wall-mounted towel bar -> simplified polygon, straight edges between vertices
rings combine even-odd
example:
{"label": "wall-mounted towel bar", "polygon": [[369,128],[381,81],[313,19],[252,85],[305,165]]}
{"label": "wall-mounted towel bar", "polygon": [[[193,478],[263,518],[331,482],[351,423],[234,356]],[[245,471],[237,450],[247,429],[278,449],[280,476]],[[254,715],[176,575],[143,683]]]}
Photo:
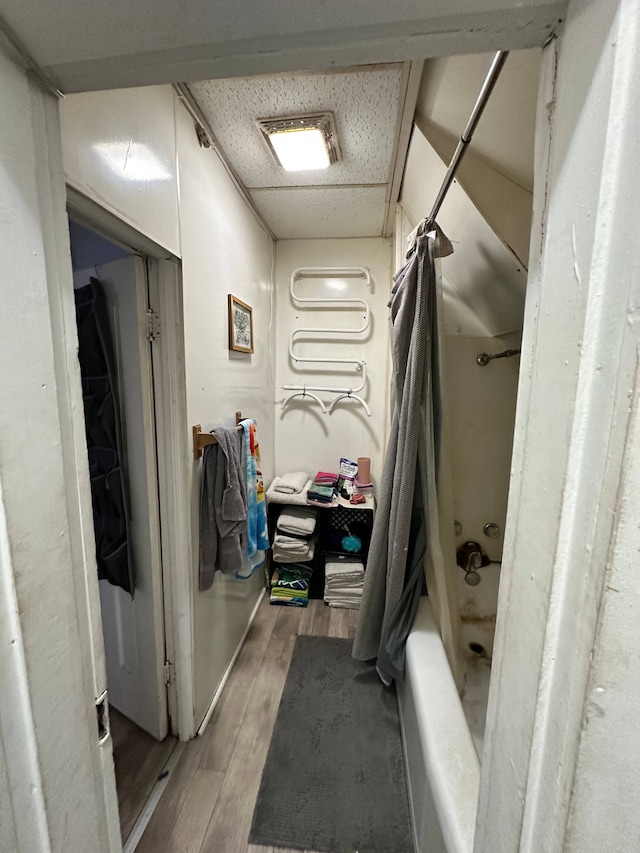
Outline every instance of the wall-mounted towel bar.
{"label": "wall-mounted towel bar", "polygon": [[[197,459],[201,458],[205,447],[209,445],[216,444],[217,440],[213,434],[209,433],[203,433],[201,424],[197,424],[192,426],[193,446],[194,458]],[[240,429],[240,423],[243,419],[240,411],[235,412],[236,428]]]}
{"label": "wall-mounted towel bar", "polygon": [[[296,393],[290,395],[282,402],[281,410],[284,410],[289,402],[294,399],[300,397],[305,398],[309,398],[318,403],[321,408],[323,413],[326,414],[327,412],[325,405],[319,397],[309,391],[306,386],[303,386],[302,390],[296,391]],[[282,386],[286,388],[288,386]]]}
{"label": "wall-mounted towel bar", "polygon": [[367,404],[358,393],[365,390],[367,382],[366,364],[362,359],[352,358],[320,357],[310,357],[297,355],[294,348],[297,339],[301,336],[318,334],[336,336],[340,339],[345,335],[352,336],[361,334],[367,331],[370,325],[370,310],[367,301],[357,298],[317,297],[302,297],[296,292],[295,284],[303,278],[319,278],[323,279],[340,277],[361,278],[367,288],[371,283],[369,271],[363,267],[301,267],[293,270],[290,279],[290,295],[294,305],[328,309],[361,308],[363,313],[361,326],[353,328],[321,327],[303,327],[295,329],[290,336],[289,347],[289,357],[294,364],[328,364],[353,365],[355,371],[363,373],[359,387],[332,387],[311,385],[287,384],[282,386],[283,390],[297,392],[284,399],[282,406],[283,411],[288,402],[296,397],[309,397],[318,402],[326,414],[325,404],[313,392],[323,392],[337,395],[329,407],[330,415],[339,399],[350,398],[362,405],[370,418],[371,413]]}
{"label": "wall-mounted towel bar", "polygon": [[332,393],[343,395],[354,396],[365,389],[367,383],[366,362],[362,361],[357,363],[356,371],[357,370],[362,372],[362,379],[358,387],[344,388],[340,388],[324,386],[306,385],[301,386],[297,385],[282,385],[283,390],[294,390],[292,391],[306,390],[307,395],[309,391]]}
{"label": "wall-mounted towel bar", "polygon": [[338,402],[344,399],[353,399],[363,407],[370,418],[371,416],[371,412],[366,401],[356,394],[351,391],[339,394],[332,402],[329,408],[329,414],[331,414]]}
{"label": "wall-mounted towel bar", "polygon": [[290,293],[293,303],[299,305],[319,308],[324,307],[333,309],[362,307],[364,313],[363,322],[359,327],[353,328],[319,327],[302,327],[294,330],[290,336],[289,351],[290,358],[296,363],[316,363],[349,364],[355,365],[357,370],[362,361],[358,359],[351,359],[324,357],[307,357],[297,356],[294,351],[294,346],[296,338],[304,334],[354,335],[363,333],[368,330],[370,323],[370,311],[368,303],[364,299],[352,298],[312,297],[300,297],[295,290],[295,282],[305,278],[323,278],[350,277],[363,278],[366,287],[370,286],[370,273],[365,267],[347,267],[343,268],[321,267],[311,267],[309,268],[297,268],[292,272],[290,280]]}

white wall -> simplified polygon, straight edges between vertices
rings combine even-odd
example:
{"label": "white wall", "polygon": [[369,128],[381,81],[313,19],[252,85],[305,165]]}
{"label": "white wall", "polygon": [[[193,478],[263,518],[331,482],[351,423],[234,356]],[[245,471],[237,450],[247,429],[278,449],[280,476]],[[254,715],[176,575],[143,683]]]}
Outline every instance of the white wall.
{"label": "white wall", "polygon": [[[473,135],[473,140],[459,168],[464,169],[467,155],[475,151],[496,169],[531,193],[533,189],[533,167],[537,88],[540,63],[540,50],[510,51]],[[419,119],[426,119],[451,137],[460,137],[478,97],[479,90],[495,54],[491,53],[443,56],[426,60],[416,111]]]}
{"label": "white wall", "polygon": [[[529,245],[530,239],[533,195],[531,190],[522,186],[503,174],[475,150],[475,139],[466,152],[455,178],[499,238],[514,254],[524,267],[528,269]],[[416,123],[444,162],[449,163],[459,139],[417,115]],[[509,118],[509,124],[519,122],[518,113]],[[533,126],[530,131],[533,146]],[[499,128],[508,126],[504,121]]]}
{"label": "white wall", "polygon": [[4,261],[0,268],[0,644],[0,849],[17,853],[91,849],[105,853],[119,849],[117,804],[110,738],[99,744],[95,704],[105,685],[104,660],[99,642],[92,642],[91,609],[99,609],[97,572],[93,552],[87,548],[91,509],[75,323],[75,314],[56,100],[0,47],[0,217]]}
{"label": "white wall", "polygon": [[[454,245],[454,253],[442,261],[442,268],[445,279],[445,333],[493,336],[521,330],[527,275],[523,266],[501,241],[458,183],[453,183],[438,216],[438,222]],[[446,172],[446,166],[419,129],[414,127],[401,193],[401,201],[411,221],[416,224],[429,213]],[[447,306],[454,299],[459,305],[450,311]]]}
{"label": "white wall", "polygon": [[636,83],[640,75],[640,9],[634,0],[578,0],[570,3],[564,33],[546,49],[539,112],[531,271],[528,289],[511,488],[475,848],[480,853],[507,850],[582,853],[639,849],[640,813],[637,806],[640,735],[637,720],[640,661],[638,551],[638,369],[640,282],[636,235],[638,216],[638,169],[640,130]]}
{"label": "white wall", "polygon": [[[270,335],[272,243],[210,149],[199,148],[190,115],[180,106],[176,111],[178,160],[180,181],[180,228],[183,265],[187,404],[188,424],[201,423],[205,431],[217,425],[233,426],[236,409],[257,420],[263,472],[267,482],[274,476],[273,385],[270,369]],[[218,574],[210,591],[198,592],[197,576],[200,473],[197,465],[191,462],[194,565],[196,722],[200,721],[240,638],[264,580],[260,570],[249,581],[237,581]],[[227,293],[233,293],[253,307],[255,351],[252,355],[228,351]]]}
{"label": "white wall", "polygon": [[[260,574],[245,583],[218,576],[211,591],[198,593],[198,541],[199,469],[191,454],[191,424],[200,423],[205,431],[217,425],[233,425],[236,410],[257,419],[265,478],[271,478],[274,465],[273,414],[273,383],[269,371],[269,329],[271,301],[272,244],[212,150],[199,148],[192,119],[169,86],[72,95],[61,103],[65,172],[70,184],[182,259],[187,412],[182,453],[191,485],[191,515],[193,551],[195,707],[194,718],[198,725],[245,627],[260,588]],[[227,344],[227,293],[234,293],[254,308],[255,354],[230,353]],[[112,146],[123,142],[144,154],[146,162],[140,175],[127,166],[121,148]],[[120,169],[104,161],[104,143],[122,157]]]}
{"label": "white wall", "polygon": [[[371,456],[373,482],[379,483],[384,460],[388,381],[388,304],[391,287],[391,241],[379,238],[361,239],[290,240],[278,241],[276,253],[276,402],[275,407],[276,451],[276,474],[303,469],[313,476],[318,470],[336,471],[341,456],[355,460],[360,456]],[[302,326],[353,327],[362,324],[362,315],[357,311],[299,310],[292,302],[289,291],[290,276],[293,270],[305,266],[364,266],[370,270],[372,287],[367,288],[362,280],[345,278],[329,284],[322,280],[305,279],[296,283],[296,291],[306,296],[317,295],[362,298],[369,302],[372,324],[368,333],[344,342],[327,335],[317,342],[296,343],[295,352],[310,357],[329,356],[362,359],[367,362],[368,388],[361,394],[368,403],[372,414],[370,419],[362,407],[347,400],[338,404],[332,414],[324,414],[316,403],[298,398],[281,411],[282,401],[293,392],[281,390],[283,384],[312,384],[329,387],[357,387],[362,380],[351,366],[338,366],[333,372],[323,365],[310,373],[308,366],[291,364],[288,353],[289,339],[292,330]],[[336,395],[316,393],[328,405]]]}
{"label": "white wall", "polygon": [[[531,225],[535,118],[540,51],[535,49],[527,51],[511,51],[494,88],[455,177],[491,226],[527,267]],[[477,98],[481,83],[495,54],[475,54],[469,55],[444,56],[426,61],[416,111],[416,123],[445,162],[449,162]]]}
{"label": "white wall", "polygon": [[[503,535],[505,529],[519,366],[519,357],[495,360],[482,368],[475,359],[482,352],[494,353],[520,346],[522,336],[520,332],[498,337],[479,337],[448,335],[445,339],[445,363],[454,491],[454,516],[462,528],[456,542],[457,546],[470,539],[479,542],[491,560],[500,562],[502,556]],[[487,538],[483,531],[484,524],[496,522],[502,533],[498,539]]]}
{"label": "white wall", "polygon": [[[178,212],[179,199],[173,89],[168,86],[80,94],[65,98],[60,104],[64,165],[68,183],[174,254],[180,256],[180,238]],[[126,162],[131,150],[135,158],[134,162]]]}

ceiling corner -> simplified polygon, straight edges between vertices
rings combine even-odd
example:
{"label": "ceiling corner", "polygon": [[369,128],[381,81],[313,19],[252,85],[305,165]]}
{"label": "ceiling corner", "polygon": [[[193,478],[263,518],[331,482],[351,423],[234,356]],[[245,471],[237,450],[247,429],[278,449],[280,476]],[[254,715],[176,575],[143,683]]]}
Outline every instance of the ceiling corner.
{"label": "ceiling corner", "polygon": [[394,149],[388,183],[386,208],[382,236],[387,237],[391,236],[393,232],[395,219],[395,207],[398,200],[407,157],[415,113],[424,67],[424,60],[414,60],[403,64]]}

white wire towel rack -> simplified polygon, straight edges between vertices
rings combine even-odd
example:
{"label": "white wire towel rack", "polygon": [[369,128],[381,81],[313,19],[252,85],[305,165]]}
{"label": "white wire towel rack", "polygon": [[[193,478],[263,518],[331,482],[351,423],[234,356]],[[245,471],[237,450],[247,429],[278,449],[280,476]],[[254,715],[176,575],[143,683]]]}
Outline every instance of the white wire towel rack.
{"label": "white wire towel rack", "polygon": [[306,398],[308,397],[318,403],[324,414],[328,413],[326,407],[322,400],[315,394],[307,390],[306,386],[303,386],[302,389],[291,395],[284,400],[280,409],[284,410],[287,404],[292,400],[298,397]]}
{"label": "white wire towel rack", "polygon": [[297,339],[306,334],[323,334],[339,336],[361,334],[367,331],[370,325],[370,305],[363,299],[352,297],[343,298],[331,297],[302,297],[295,290],[295,283],[304,278],[362,278],[366,287],[371,286],[370,272],[364,267],[300,267],[293,270],[290,279],[290,295],[295,305],[320,308],[361,308],[363,312],[362,324],[355,328],[317,327],[299,327],[292,332],[289,343],[289,355],[294,364],[334,364],[353,365],[355,371],[361,374],[361,383],[356,387],[343,388],[313,385],[299,385],[287,384],[282,386],[283,390],[296,392],[283,400],[282,411],[294,397],[309,398],[319,403],[324,413],[328,412],[325,405],[314,392],[337,394],[328,409],[330,415],[339,401],[345,399],[353,399],[364,408],[368,416],[371,417],[369,406],[360,394],[367,386],[366,362],[362,359],[323,357],[310,357],[297,355],[294,348]]}

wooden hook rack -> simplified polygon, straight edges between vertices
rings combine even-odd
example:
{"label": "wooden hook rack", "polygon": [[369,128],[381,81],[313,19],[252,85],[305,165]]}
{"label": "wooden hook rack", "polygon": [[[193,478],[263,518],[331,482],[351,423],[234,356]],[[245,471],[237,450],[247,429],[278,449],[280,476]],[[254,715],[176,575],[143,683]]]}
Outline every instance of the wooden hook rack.
{"label": "wooden hook rack", "polygon": [[[202,457],[204,448],[209,445],[217,443],[217,440],[213,434],[209,433],[203,433],[201,424],[197,424],[192,427],[194,457],[196,460]],[[235,414],[236,426],[238,429],[242,418],[242,412],[238,411]]]}

